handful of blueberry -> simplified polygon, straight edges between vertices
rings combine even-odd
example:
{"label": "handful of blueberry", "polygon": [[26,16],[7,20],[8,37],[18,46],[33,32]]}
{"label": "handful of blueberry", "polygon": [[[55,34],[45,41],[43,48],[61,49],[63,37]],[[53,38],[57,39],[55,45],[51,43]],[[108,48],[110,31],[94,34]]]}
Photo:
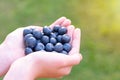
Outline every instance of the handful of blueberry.
{"label": "handful of blueberry", "polygon": [[34,52],[43,50],[49,52],[55,51],[59,53],[62,53],[67,55],[71,49],[72,47],[72,45],[70,43],[71,38],[67,33],[67,28],[64,27],[59,25],[55,25],[52,30],[51,28],[46,26],[42,28],[44,29],[41,31],[34,29],[24,29],[23,33],[24,39],[25,49],[25,53],[26,55],[31,53]]}

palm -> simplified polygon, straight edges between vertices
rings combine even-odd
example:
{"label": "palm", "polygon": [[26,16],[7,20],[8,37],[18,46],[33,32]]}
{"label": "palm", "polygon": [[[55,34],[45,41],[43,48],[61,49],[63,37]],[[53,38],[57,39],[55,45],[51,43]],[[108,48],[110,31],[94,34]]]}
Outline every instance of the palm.
{"label": "palm", "polygon": [[[39,69],[41,66],[42,64],[42,69],[45,70],[47,71],[45,72],[50,72],[51,75],[47,76],[49,75],[44,75],[45,74],[47,73],[43,73],[43,78],[44,77],[57,77],[61,75],[51,76],[53,75],[52,74],[54,75],[56,74],[56,70],[55,72],[54,70],[60,69],[61,70],[57,72],[62,74],[61,76],[67,74],[68,74],[71,69],[71,65],[72,66],[79,63],[80,60],[79,56],[74,56],[74,57],[62,54],[50,52],[45,52],[39,51],[41,52],[35,52],[27,56],[26,55],[26,59],[28,56],[28,58],[32,58],[32,60],[34,60],[37,64],[36,64],[33,66],[34,70],[34,72],[36,68],[36,71],[38,74],[39,77]],[[17,59],[24,56],[25,55],[24,50],[24,44],[23,35],[23,31],[25,28],[20,28],[16,30],[9,34],[6,38],[4,42],[6,44],[7,48],[6,50],[12,51],[8,53],[11,53],[9,54],[12,60],[11,61],[9,64],[13,64],[11,63],[13,62]],[[50,25],[51,29],[54,25],[59,25],[67,27],[68,31],[68,33],[67,34],[72,38],[70,43],[72,44],[72,49],[69,53],[70,55],[75,54],[79,54],[80,40],[80,33],[79,29],[74,29],[74,26],[70,25],[71,24],[70,20],[67,19],[63,17],[57,20],[52,24]],[[33,26],[32,26],[33,28],[37,28],[42,29],[41,27]],[[47,68],[48,64],[51,68],[49,69]],[[63,70],[63,67],[67,67],[69,68],[64,68]],[[26,28],[30,28],[31,27],[26,27]],[[35,68],[34,69],[34,66],[37,67]],[[63,74],[64,72],[66,74]],[[40,64],[38,64],[39,63],[40,61]],[[61,62],[61,66],[60,65]],[[59,68],[60,66],[61,68]],[[43,54],[40,54],[41,53]],[[30,56],[32,57],[29,57]],[[76,60],[73,60],[74,59]]]}
{"label": "palm", "polygon": [[[36,75],[34,76],[40,77],[49,77],[53,78],[62,76],[67,75],[70,73],[72,66],[78,64],[79,62],[82,58],[83,57],[79,54],[80,40],[80,33],[79,29],[75,29],[75,31],[73,26],[69,26],[67,27],[68,29],[68,33],[72,38],[71,42],[72,46],[72,50],[69,53],[69,55],[62,54],[54,52],[46,52],[42,51],[44,52],[40,51],[41,52],[35,52],[27,56],[26,58],[33,58],[28,60],[33,60],[34,64],[32,64],[33,68],[32,72],[33,71],[34,71],[33,76],[34,74],[34,73],[38,75]],[[49,69],[48,67],[49,64]]]}

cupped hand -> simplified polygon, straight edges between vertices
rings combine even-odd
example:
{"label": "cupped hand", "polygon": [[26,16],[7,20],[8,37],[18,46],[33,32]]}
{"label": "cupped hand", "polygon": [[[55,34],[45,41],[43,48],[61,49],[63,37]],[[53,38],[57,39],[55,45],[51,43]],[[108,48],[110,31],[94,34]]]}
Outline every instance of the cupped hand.
{"label": "cupped hand", "polygon": [[80,29],[76,28],[78,29],[74,29],[74,26],[71,25],[67,27],[68,29],[68,33],[72,38],[71,42],[72,46],[72,48],[68,55],[63,54],[54,52],[46,52],[42,51],[33,53],[27,56],[28,57],[32,59],[29,59],[34,61],[33,70],[34,73],[32,74],[36,77],[35,78],[37,77],[44,78],[57,78],[62,77],[69,74],[70,73],[73,66],[79,64],[79,63],[82,59],[82,56],[79,52],[80,44],[80,36],[81,34]]}
{"label": "cupped hand", "polygon": [[[42,28],[43,27],[35,26],[27,26],[29,27],[25,27],[19,28],[9,34],[8,35],[4,41],[1,45],[2,49],[1,47],[2,50],[0,54],[1,57],[0,56],[1,60],[2,58],[1,59],[2,55],[4,58],[3,60],[7,60],[3,62],[4,61],[0,60],[0,64],[1,62],[0,67],[1,65],[0,72],[0,76],[4,75],[8,70],[10,66],[15,60],[24,56],[25,56],[24,47],[23,32],[24,29],[27,28],[36,28],[41,30]],[[71,24],[70,20],[64,17],[62,17],[60,18],[54,22],[51,26],[52,27],[55,25],[69,26]]]}
{"label": "cupped hand", "polygon": [[[43,27],[35,26],[29,26],[27,27],[19,28],[12,32],[8,35],[3,43],[4,45],[5,43],[5,48],[8,48],[5,50],[10,50],[8,51],[12,53],[8,54],[12,56],[10,57],[13,59],[19,59],[17,58],[21,57],[25,55],[24,52],[24,45],[23,34],[23,30],[26,28],[36,28],[41,30],[42,28]],[[69,26],[71,24],[70,20],[65,18],[66,17],[62,17],[60,18],[50,25],[52,27],[55,25]]]}
{"label": "cupped hand", "polygon": [[[69,74],[70,73],[73,66],[79,64],[79,63],[82,59],[82,57],[80,53],[79,54],[80,42],[80,38],[81,32],[80,34],[80,29],[75,29],[74,26],[70,25],[68,27],[67,25],[68,31],[68,36],[69,34],[72,38],[71,42],[72,46],[72,48],[68,55],[63,54],[55,52],[50,52],[40,51],[32,53],[24,57],[19,59],[13,63],[10,69],[5,77],[5,80],[7,80],[8,77],[10,80],[13,80],[9,78],[9,77],[13,76],[14,79],[15,77],[15,76],[19,75],[16,79],[19,78],[19,77],[21,72],[22,75],[27,74],[22,80],[32,80],[36,78],[59,78]],[[10,75],[12,74],[10,73],[16,74],[14,75]],[[20,73],[17,73],[18,72]]]}

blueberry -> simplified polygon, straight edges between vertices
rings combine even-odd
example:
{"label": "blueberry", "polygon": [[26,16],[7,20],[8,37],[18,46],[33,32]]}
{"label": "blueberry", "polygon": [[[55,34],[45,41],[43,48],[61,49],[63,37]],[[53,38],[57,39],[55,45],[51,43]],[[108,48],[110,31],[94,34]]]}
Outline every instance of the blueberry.
{"label": "blueberry", "polygon": [[56,39],[57,39],[58,42],[62,42],[62,35],[58,35]]}
{"label": "blueberry", "polygon": [[33,50],[31,48],[27,47],[25,49],[25,54],[27,55],[33,52]]}
{"label": "blueberry", "polygon": [[55,35],[58,36],[58,32],[54,32]]}
{"label": "blueberry", "polygon": [[31,34],[27,34],[24,36],[24,40],[27,40],[27,38],[32,37],[34,36]]}
{"label": "blueberry", "polygon": [[37,44],[34,50],[36,51],[40,51],[45,49],[45,47],[43,43],[37,43]]}
{"label": "blueberry", "polygon": [[54,47],[54,50],[57,52],[61,52],[63,49],[63,45],[61,43],[57,43]]}
{"label": "blueberry", "polygon": [[28,47],[32,48],[36,46],[37,41],[34,37],[30,37],[25,40],[25,45]]}
{"label": "blueberry", "polygon": [[67,53],[64,49],[61,53],[68,55],[68,51]]}
{"label": "blueberry", "polygon": [[63,45],[63,49],[67,52],[69,52],[71,50],[72,46],[70,43],[66,43]]}
{"label": "blueberry", "polygon": [[41,43],[41,42],[40,38],[38,41],[37,39],[37,43]]}
{"label": "blueberry", "polygon": [[57,42],[57,40],[56,39],[52,37],[51,39],[50,37],[50,44],[51,42],[54,46]]}
{"label": "blueberry", "polygon": [[24,29],[23,34],[24,36],[28,34],[31,34],[32,33],[32,29]]}
{"label": "blueberry", "polygon": [[60,25],[55,25],[53,29],[54,32],[58,32],[58,31],[60,27]]}
{"label": "blueberry", "polygon": [[49,43],[49,37],[44,35],[43,37],[42,35],[41,41],[44,45],[45,44]]}
{"label": "blueberry", "polygon": [[56,38],[57,34],[56,36],[56,33],[51,33],[50,36],[52,38]]}
{"label": "blueberry", "polygon": [[33,32],[33,36],[37,39],[41,39],[41,38],[43,34],[38,30],[35,30],[34,28]]}
{"label": "blueberry", "polygon": [[59,26],[61,25],[57,25],[52,28],[54,29],[52,29],[49,27],[43,27],[43,31],[40,31],[36,29],[25,29],[23,32],[24,40],[26,49],[25,47],[25,53],[26,55],[33,52],[38,51],[44,50],[50,52],[55,51],[60,53],[65,54],[67,55],[71,49],[72,47],[73,46],[69,43],[71,39],[71,37],[65,33],[67,33],[67,28],[63,27]]}
{"label": "blueberry", "polygon": [[49,52],[52,52],[54,48],[53,44],[51,43],[47,43],[45,47],[45,50]]}
{"label": "blueberry", "polygon": [[69,43],[71,39],[71,37],[69,35],[65,34],[61,36],[63,37],[62,38],[61,37],[62,43]]}
{"label": "blueberry", "polygon": [[52,31],[49,27],[45,26],[44,28],[43,26],[43,33],[46,35],[50,35]]}
{"label": "blueberry", "polygon": [[62,35],[67,33],[67,28],[63,27],[62,27],[58,30],[58,34]]}

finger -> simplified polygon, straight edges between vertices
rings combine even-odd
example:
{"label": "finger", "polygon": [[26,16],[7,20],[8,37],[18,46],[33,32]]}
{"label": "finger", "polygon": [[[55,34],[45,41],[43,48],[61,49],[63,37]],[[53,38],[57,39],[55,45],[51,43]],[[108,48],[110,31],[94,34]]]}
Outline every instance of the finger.
{"label": "finger", "polygon": [[68,32],[67,33],[71,38],[70,44],[72,41],[72,37],[75,27],[72,25],[71,25],[67,27]]}
{"label": "finger", "polygon": [[72,67],[66,67],[59,69],[59,71],[58,72],[63,75],[66,76],[64,75],[69,75],[71,71]]}
{"label": "finger", "polygon": [[56,25],[61,25],[66,19],[66,17],[62,17],[58,19],[57,20],[49,26],[51,27],[52,28]]}
{"label": "finger", "polygon": [[71,54],[79,53],[80,47],[80,42],[81,32],[79,28],[78,28],[74,30],[73,36],[72,39],[73,37],[72,44],[72,50],[68,53]]}
{"label": "finger", "polygon": [[76,65],[78,65],[82,59],[82,55],[80,54],[73,54],[75,55],[70,55],[63,58],[62,59],[64,62],[62,66],[60,68],[73,66]]}
{"label": "finger", "polygon": [[71,24],[71,20],[69,19],[67,19],[60,25],[66,27],[70,25]]}

